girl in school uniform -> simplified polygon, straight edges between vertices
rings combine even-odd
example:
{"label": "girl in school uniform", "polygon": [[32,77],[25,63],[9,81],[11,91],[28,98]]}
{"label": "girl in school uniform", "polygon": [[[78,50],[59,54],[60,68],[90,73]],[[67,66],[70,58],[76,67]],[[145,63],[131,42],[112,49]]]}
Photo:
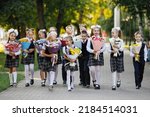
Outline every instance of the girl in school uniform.
{"label": "girl in school uniform", "polygon": [[40,45],[41,47],[38,51],[37,49],[37,54],[38,52],[37,56],[38,64],[40,71],[41,82],[41,86],[44,87],[45,85],[47,74],[47,72],[44,72],[43,69],[43,64],[44,56],[42,56],[42,48],[44,46],[44,42],[46,42],[46,36],[47,38],[46,30],[44,29],[40,29],[42,30],[39,30],[38,34],[40,41],[43,41],[42,45]]}
{"label": "girl in school uniform", "polygon": [[141,87],[142,82],[143,78],[145,63],[147,59],[147,49],[146,44],[142,42],[143,40],[141,33],[139,31],[134,34],[135,38],[135,45],[132,45],[130,48],[130,56],[133,57],[134,74],[135,78],[135,83],[136,89],[140,89]]}
{"label": "girl in school uniform", "polygon": [[[66,25],[65,31],[66,29],[66,33],[63,35],[62,36],[62,40],[64,40],[62,43],[62,47],[63,47],[67,44],[64,43],[66,38],[66,37],[71,36],[73,38],[74,37],[74,33],[73,26],[72,25],[68,25],[67,27]],[[65,61],[66,62],[64,58],[62,56],[62,75],[63,83],[65,86],[67,79],[67,75],[65,69],[65,63],[66,65]]]}
{"label": "girl in school uniform", "polygon": [[[100,89],[100,74],[101,66],[104,66],[104,60],[103,53],[105,49],[105,45],[103,40],[102,38],[101,31],[101,27],[99,25],[95,25],[91,27],[91,38],[89,38],[87,44],[87,48],[86,46],[88,53],[89,51],[89,57],[88,64],[90,72],[90,76],[92,79],[94,88],[96,89]],[[97,38],[101,41],[102,45],[101,48],[97,51],[95,51],[92,43],[93,40],[95,39]]]}
{"label": "girl in school uniform", "polygon": [[[72,91],[74,88],[74,81],[75,71],[79,70],[78,69],[77,62],[76,63],[77,57],[75,58],[68,57],[71,56],[71,52],[70,49],[75,49],[76,48],[73,43],[73,40],[71,36],[69,36],[64,38],[66,38],[66,43],[67,45],[63,47],[63,51],[65,63],[64,68],[65,66],[65,70],[67,74],[67,81],[68,91]],[[75,65],[70,65],[73,63]]]}
{"label": "girl in school uniform", "polygon": [[[25,57],[22,56],[22,60],[21,63],[24,64],[25,72],[25,76],[26,82],[25,87],[29,87],[29,86],[34,84],[34,57],[35,59],[34,54],[35,49],[34,42],[34,30],[32,29],[27,29],[26,32],[26,38],[29,40],[27,41],[31,43],[28,49],[24,51],[26,52],[24,53],[27,53],[29,54]],[[21,52],[23,53],[25,52]]]}
{"label": "girl in school uniform", "polygon": [[57,57],[57,53],[53,53],[47,48],[51,46],[49,45],[56,44],[59,46],[61,45],[59,44],[61,44],[59,40],[55,39],[57,38],[57,33],[54,31],[53,31],[49,33],[47,37],[47,41],[45,45],[43,47],[42,55],[44,56],[44,60],[43,62],[44,68],[43,66],[43,71],[48,72],[47,80],[48,79],[49,90],[50,92],[53,88],[53,84],[55,76],[56,69],[56,65],[57,61],[56,59],[54,62],[53,64],[52,58],[56,58]]}
{"label": "girl in school uniform", "polygon": [[19,55],[21,54],[21,50],[19,49],[15,51],[11,51],[7,50],[7,45],[12,44],[16,44],[21,47],[20,43],[16,40],[17,34],[18,36],[18,31],[14,29],[10,29],[9,31],[8,29],[8,40],[5,46],[6,47],[4,52],[6,55],[5,67],[9,69],[9,74],[10,86],[15,86],[16,88],[17,84],[17,68],[19,65]]}
{"label": "girl in school uniform", "polygon": [[110,45],[108,50],[110,54],[110,64],[112,75],[112,90],[116,90],[116,85],[119,88],[121,84],[121,74],[124,70],[124,51],[123,53],[124,48],[124,44],[122,39],[120,39],[120,28],[118,27],[114,28],[113,28],[111,32],[112,36],[112,38],[108,41],[110,41]]}

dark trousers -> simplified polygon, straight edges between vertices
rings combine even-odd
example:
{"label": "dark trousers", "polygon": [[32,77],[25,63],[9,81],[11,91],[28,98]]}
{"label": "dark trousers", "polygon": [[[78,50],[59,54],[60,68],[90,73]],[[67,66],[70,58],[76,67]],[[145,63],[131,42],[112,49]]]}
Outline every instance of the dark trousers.
{"label": "dark trousers", "polygon": [[144,70],[145,65],[145,61],[141,62],[136,62],[138,61],[133,60],[134,70],[135,80],[135,84],[136,86],[140,86],[142,82],[143,78]]}
{"label": "dark trousers", "polygon": [[79,63],[80,77],[80,82],[84,85],[82,86],[90,85],[90,80],[89,67],[87,66],[88,62],[88,58],[79,58]]}
{"label": "dark trousers", "polygon": [[65,69],[65,65],[66,61],[64,60],[62,60],[62,78],[63,82],[66,82],[67,80],[67,74]]}

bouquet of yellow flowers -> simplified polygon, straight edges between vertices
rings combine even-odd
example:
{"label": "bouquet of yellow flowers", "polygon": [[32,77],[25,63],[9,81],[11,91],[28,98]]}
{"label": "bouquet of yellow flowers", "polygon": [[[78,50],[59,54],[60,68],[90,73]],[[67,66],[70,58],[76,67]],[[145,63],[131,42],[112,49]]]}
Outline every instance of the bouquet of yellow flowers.
{"label": "bouquet of yellow flowers", "polygon": [[135,55],[135,61],[138,61],[139,63],[140,57],[139,53],[141,49],[141,45],[139,44],[132,44],[131,47],[132,45],[132,50]]}
{"label": "bouquet of yellow flowers", "polygon": [[[69,50],[69,54],[66,56],[71,59],[76,60],[79,55],[80,55],[82,51],[78,48],[72,48],[72,46]],[[71,63],[70,62],[70,66],[75,66],[75,62]]]}
{"label": "bouquet of yellow flowers", "polygon": [[4,45],[0,43],[0,53],[3,53],[4,51]]}

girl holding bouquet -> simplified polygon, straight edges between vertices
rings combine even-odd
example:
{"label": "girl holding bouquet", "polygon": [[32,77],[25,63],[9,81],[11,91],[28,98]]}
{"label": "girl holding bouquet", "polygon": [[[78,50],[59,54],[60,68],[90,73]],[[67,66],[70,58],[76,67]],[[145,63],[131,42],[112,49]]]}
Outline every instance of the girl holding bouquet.
{"label": "girl holding bouquet", "polygon": [[121,40],[119,36],[121,36],[119,32],[120,32],[120,28],[118,27],[115,28],[113,28],[111,32],[112,36],[112,38],[108,41],[110,41],[110,45],[108,51],[110,54],[110,64],[112,75],[112,90],[116,90],[116,85],[119,88],[121,84],[121,74],[124,70],[124,52],[123,54],[124,47],[123,49],[124,45],[122,38]]}
{"label": "girl holding bouquet", "polygon": [[[65,31],[66,29],[66,33],[62,36],[62,40],[61,41],[62,47],[65,47],[66,45],[66,37],[71,36],[73,38],[74,37],[74,33],[73,26],[72,25],[68,25],[67,27],[66,25]],[[65,66],[66,62],[65,64],[66,61],[63,57],[62,59],[62,74],[63,84],[66,84],[67,78],[67,74],[65,70]]]}
{"label": "girl holding bouquet", "polygon": [[40,29],[42,30],[39,30],[38,34],[39,38],[40,39],[35,42],[35,46],[37,49],[36,48],[38,55],[37,53],[38,64],[40,71],[41,82],[41,86],[44,87],[45,85],[47,74],[47,72],[44,72],[43,69],[44,65],[43,67],[44,56],[42,56],[42,46],[43,48],[45,41],[46,43],[46,36],[47,38],[46,30],[44,29]]}
{"label": "girl holding bouquet", "polygon": [[65,65],[64,65],[66,73],[67,73],[67,81],[68,91],[71,91],[74,87],[74,77],[75,73],[74,75],[75,71],[76,71],[78,70],[77,63],[76,61],[78,56],[79,56],[81,52],[80,49],[76,48],[73,43],[73,40],[71,36],[67,36],[69,37],[66,37],[66,44],[68,44],[64,47],[63,48],[63,52],[65,61]]}
{"label": "girl holding bouquet", "polygon": [[[22,60],[21,63],[24,64],[25,72],[25,76],[26,82],[25,87],[29,87],[29,86],[34,84],[34,52],[35,48],[34,43],[34,33],[33,29],[27,29],[26,32],[26,38],[20,39],[21,42],[22,42]],[[25,43],[23,43],[24,40],[29,43],[28,47],[25,49],[23,48],[24,46],[23,44],[27,44]],[[24,55],[25,53],[26,55],[26,56]]]}
{"label": "girl holding bouquet", "polygon": [[89,38],[87,44],[87,48],[86,46],[88,53],[89,51],[89,57],[88,64],[90,71],[90,76],[92,77],[93,81],[93,85],[95,88],[96,89],[100,89],[100,70],[101,66],[104,66],[104,62],[103,53],[105,49],[105,44],[101,34],[101,27],[99,25],[95,25],[91,27],[92,31],[91,29],[91,38]]}
{"label": "girl holding bouquet", "polygon": [[135,81],[136,89],[140,89],[141,87],[141,85],[143,78],[145,63],[147,59],[147,49],[146,44],[141,41],[143,41],[141,33],[139,31],[134,34],[135,38],[135,44],[131,45],[130,50],[130,56],[133,57],[133,61],[134,71]]}
{"label": "girl holding bouquet", "polygon": [[58,57],[57,54],[60,48],[61,43],[60,42],[60,41],[56,39],[57,37],[57,33],[54,31],[53,31],[48,34],[46,43],[43,47],[42,54],[44,56],[43,67],[43,71],[48,72],[48,77],[47,75],[49,86],[49,91],[53,89],[53,84],[55,76],[56,69],[57,57]]}
{"label": "girl holding bouquet", "polygon": [[21,45],[16,39],[17,34],[18,36],[18,31],[13,29],[9,29],[11,30],[8,30],[8,41],[5,46],[5,51],[4,51],[6,55],[6,59],[5,66],[7,68],[9,68],[9,74],[10,86],[15,86],[16,88],[17,84],[17,68],[19,65],[19,56],[21,53]]}

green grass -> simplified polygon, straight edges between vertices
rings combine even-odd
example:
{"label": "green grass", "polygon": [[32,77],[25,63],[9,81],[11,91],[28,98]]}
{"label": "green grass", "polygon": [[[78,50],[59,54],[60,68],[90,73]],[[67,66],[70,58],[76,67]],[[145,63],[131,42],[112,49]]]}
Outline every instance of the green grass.
{"label": "green grass", "polygon": [[[5,63],[5,61],[6,55],[2,53],[0,53],[0,72],[7,72],[8,70],[8,69],[4,67]],[[20,58],[20,63],[18,68],[17,71],[24,71],[24,66],[25,65],[21,64],[21,55]],[[37,54],[35,54],[35,66],[34,67],[36,72],[38,69],[37,56]]]}
{"label": "green grass", "polygon": [[[8,73],[0,73],[0,92],[4,91],[5,90],[9,87],[9,78]],[[18,77],[17,82],[19,82],[19,81],[24,79],[24,75],[22,74],[18,74]]]}

